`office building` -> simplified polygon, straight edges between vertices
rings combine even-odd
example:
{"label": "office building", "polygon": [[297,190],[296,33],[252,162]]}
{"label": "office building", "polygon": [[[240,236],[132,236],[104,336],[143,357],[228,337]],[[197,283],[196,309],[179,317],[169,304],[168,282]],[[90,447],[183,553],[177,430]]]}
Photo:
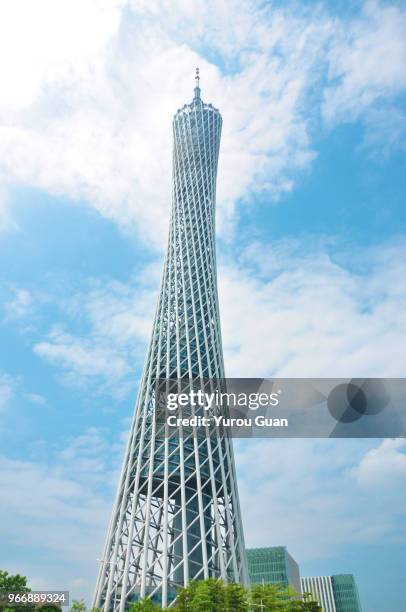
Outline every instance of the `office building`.
{"label": "office building", "polygon": [[341,574],[339,575],[327,576],[305,577],[301,577],[302,591],[304,593],[310,592],[320,604],[323,608],[323,612],[361,612],[361,607],[357,587],[353,575],[347,574]]}
{"label": "office building", "polygon": [[248,570],[250,578],[252,584],[258,584],[262,583],[269,584],[280,584],[284,586],[292,588],[296,593],[301,594],[300,572],[298,564],[288,552],[286,547],[265,547],[259,548],[247,549],[247,554]]}

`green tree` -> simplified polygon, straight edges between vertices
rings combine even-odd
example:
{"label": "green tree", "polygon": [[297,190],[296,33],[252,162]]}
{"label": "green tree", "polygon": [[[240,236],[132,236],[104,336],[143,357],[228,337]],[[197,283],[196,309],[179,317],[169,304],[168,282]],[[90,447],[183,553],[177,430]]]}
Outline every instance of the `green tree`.
{"label": "green tree", "polygon": [[306,609],[303,607],[303,603],[301,595],[299,596],[297,592],[293,589],[289,587],[285,588],[286,608],[286,612],[301,612]]}
{"label": "green tree", "polygon": [[312,593],[304,593],[303,596],[303,606],[302,610],[303,610],[307,612],[323,612],[323,610],[320,604],[317,601],[316,602]]}
{"label": "green tree", "polygon": [[[226,584],[220,579],[209,578],[205,580],[192,580],[187,587],[178,590],[175,606],[170,609],[179,612],[322,612],[321,608],[317,602],[313,601],[313,597],[308,593],[303,601],[293,590],[282,585],[274,585],[270,584],[256,585],[247,588],[242,585],[233,583]],[[162,612],[161,607],[153,602],[149,597],[129,605],[128,612]],[[70,612],[86,612],[80,605],[84,606],[83,602],[74,602]],[[100,612],[98,609],[90,612]]]}
{"label": "green tree", "polygon": [[225,591],[225,584],[221,579],[210,578],[204,581],[199,581],[200,584],[205,583],[207,586],[209,594],[211,607],[207,610],[214,612],[224,612],[226,602]]}
{"label": "green tree", "polygon": [[280,585],[268,584],[263,584],[261,585],[257,584],[250,587],[250,600],[253,610],[257,610],[263,612],[285,612],[288,608],[290,596],[289,591],[284,587]]}
{"label": "green tree", "polygon": [[73,600],[69,612],[86,612],[86,605],[83,599],[81,600]]}
{"label": "green tree", "polygon": [[[187,587],[179,589],[177,594],[176,603],[174,609],[178,612],[225,612],[227,599],[225,585],[223,581],[218,579],[211,578],[204,580],[199,580],[191,581]],[[235,612],[239,612],[238,608],[235,608]]]}
{"label": "green tree", "polygon": [[190,608],[197,586],[197,581],[192,580],[187,587],[178,589],[176,600],[176,603],[174,609],[178,612],[187,612],[192,608]]}
{"label": "green tree", "polygon": [[225,612],[226,602],[226,593],[225,586],[222,580],[211,578],[205,580],[199,580],[191,581],[187,587],[179,589],[177,594],[176,603],[174,609],[178,612],[216,612],[218,611]]}
{"label": "green tree", "polygon": [[154,603],[151,599],[147,597],[131,604],[129,607],[129,612],[162,612],[162,607]]}
{"label": "green tree", "polygon": [[191,612],[213,612],[214,609],[212,604],[211,595],[209,586],[204,582],[206,581],[201,581],[201,584],[199,584],[194,593],[189,608]]}
{"label": "green tree", "polygon": [[[11,575],[8,572],[0,570],[0,602],[8,592],[27,593],[31,591],[27,584],[27,578],[19,574]],[[35,608],[32,605],[16,606],[9,607],[5,604],[0,604],[0,612],[30,612]]]}
{"label": "green tree", "polygon": [[307,602],[303,602],[303,610],[307,612],[323,612],[323,610],[319,603],[315,601],[311,601]]}
{"label": "green tree", "polygon": [[234,583],[230,583],[225,586],[225,594],[226,608],[227,612],[248,612],[248,596],[247,589],[243,585]]}
{"label": "green tree", "polygon": [[321,606],[314,600],[313,595],[309,593],[304,595],[303,594],[303,598],[298,596],[294,591],[289,591],[290,597],[286,603],[286,608],[283,608],[288,612],[322,612]]}
{"label": "green tree", "polygon": [[9,574],[5,571],[0,570],[0,592],[8,591],[21,592],[31,592],[27,584],[27,578],[18,574],[13,576]]}

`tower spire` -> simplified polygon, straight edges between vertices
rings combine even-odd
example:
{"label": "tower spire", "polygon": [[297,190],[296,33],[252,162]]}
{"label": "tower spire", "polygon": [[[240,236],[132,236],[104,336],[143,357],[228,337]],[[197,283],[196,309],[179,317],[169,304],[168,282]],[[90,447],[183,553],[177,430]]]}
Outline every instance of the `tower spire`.
{"label": "tower spire", "polygon": [[195,81],[194,96],[195,99],[200,99],[200,85],[199,87],[200,80],[199,71],[199,67],[196,67],[195,77]]}

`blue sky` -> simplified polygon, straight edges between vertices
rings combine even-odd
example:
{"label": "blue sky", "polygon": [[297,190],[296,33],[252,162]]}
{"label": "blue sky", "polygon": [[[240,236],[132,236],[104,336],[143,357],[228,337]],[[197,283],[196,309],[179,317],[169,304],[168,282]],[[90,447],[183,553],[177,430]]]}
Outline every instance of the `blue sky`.
{"label": "blue sky", "polygon": [[[73,596],[88,599],[93,587],[156,301],[166,240],[170,202],[171,120],[176,109],[192,98],[194,66],[200,65],[202,97],[220,109],[224,120],[218,180],[217,233],[222,330],[228,376],[404,376],[406,317],[405,260],[406,12],[401,2],[195,2],[101,0],[22,2],[4,1],[0,9],[0,269],[0,568],[28,575],[33,588],[69,588]],[[364,612],[401,612],[406,606],[402,572],[405,564],[406,444],[395,440],[282,440],[237,442],[236,455],[247,545],[287,545],[304,575],[354,572],[359,586]]]}

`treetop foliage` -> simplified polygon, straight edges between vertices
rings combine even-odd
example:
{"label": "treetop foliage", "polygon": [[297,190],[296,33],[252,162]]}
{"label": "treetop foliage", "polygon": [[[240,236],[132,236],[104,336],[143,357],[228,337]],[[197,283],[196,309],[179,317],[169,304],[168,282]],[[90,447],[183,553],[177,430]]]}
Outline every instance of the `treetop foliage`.
{"label": "treetop foliage", "polygon": [[[179,589],[175,605],[168,610],[180,612],[322,612],[320,605],[312,599],[311,594],[305,594],[301,600],[292,590],[281,585],[259,584],[248,587],[234,583],[224,583],[221,579],[210,578],[206,580],[191,581],[187,587]],[[4,571],[0,571],[0,594],[10,591],[15,592],[30,592],[26,578],[18,574],[13,576]],[[25,605],[8,607],[0,604],[0,612],[56,612],[61,610],[58,605],[45,605],[41,606]],[[161,606],[155,603],[149,597],[128,605],[127,612],[163,612]],[[86,606],[84,600],[73,600],[69,612],[86,612]],[[101,612],[101,610],[94,608],[89,612]]]}
{"label": "treetop foliage", "polygon": [[[179,589],[175,605],[167,610],[182,612],[322,612],[322,608],[308,594],[302,599],[292,590],[281,585],[266,584],[262,585],[254,585],[247,588],[242,585],[233,583],[225,583],[219,579],[210,578],[206,580],[191,581],[187,587]],[[159,612],[163,609],[157,604],[147,598],[132,604],[129,608],[129,612]]]}

